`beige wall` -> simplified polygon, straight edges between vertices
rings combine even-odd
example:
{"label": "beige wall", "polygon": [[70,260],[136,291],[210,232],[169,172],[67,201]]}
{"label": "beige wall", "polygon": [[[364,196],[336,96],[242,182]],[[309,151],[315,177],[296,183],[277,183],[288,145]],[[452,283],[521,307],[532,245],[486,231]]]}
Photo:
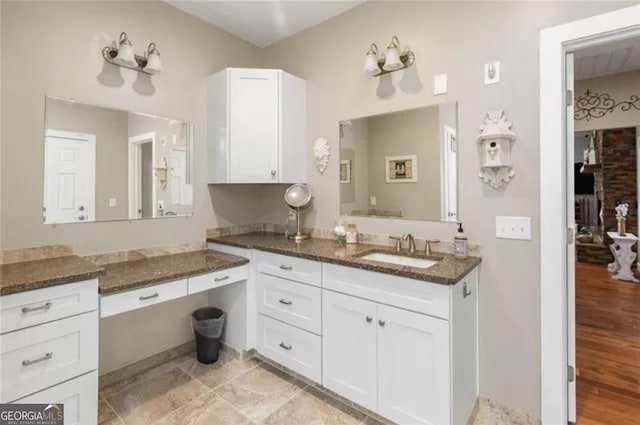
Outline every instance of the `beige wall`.
{"label": "beige wall", "polygon": [[[460,216],[471,241],[481,244],[483,260],[481,275],[480,313],[480,391],[484,395],[540,416],[540,324],[539,249],[539,38],[540,29],[633,4],[614,2],[370,2],[266,49],[264,65],[284,69],[308,81],[308,141],[323,136],[329,140],[334,152],[338,151],[338,122],[343,119],[364,116],[448,101],[458,101]],[[516,178],[503,189],[493,190],[478,179],[478,153],[475,141],[486,110],[504,109],[519,136],[512,151]],[[404,73],[376,78],[366,77],[360,72],[366,51],[372,41],[383,47],[394,34],[416,53],[416,64]],[[338,160],[332,159],[323,177],[311,168],[309,181],[315,195],[315,211],[308,216],[308,223],[320,227],[331,227],[339,212]],[[384,234],[411,231],[414,235],[452,240],[455,224],[362,219],[357,222],[359,231]],[[494,239],[496,215],[531,215],[533,240],[529,242]],[[501,61],[501,84],[484,87],[482,75],[483,63],[494,60]],[[438,97],[432,95],[433,75],[448,73],[449,93]]]}
{"label": "beige wall", "polygon": [[[96,136],[95,163],[95,220],[110,220],[127,218],[128,198],[128,156],[127,133],[128,113],[124,111],[92,106],[63,100],[48,98],[46,102],[46,129],[92,134]],[[117,203],[116,207],[109,207],[109,198],[115,198]],[[42,141],[44,146],[44,131]]]}
{"label": "beige wall", "polygon": [[[431,107],[398,113],[381,115],[367,119],[369,131],[369,183],[368,187],[369,195],[377,198],[376,208],[387,210],[401,210],[404,218],[439,220],[441,215],[441,198],[439,120],[439,107]],[[386,183],[386,156],[417,155],[418,183]]]}
{"label": "beige wall", "polygon": [[[159,245],[170,245],[204,239],[205,228],[272,218],[261,212],[264,194],[272,195],[278,190],[246,186],[232,189],[210,189],[206,186],[205,105],[205,77],[227,66],[256,66],[259,53],[257,49],[224,32],[161,2],[23,2],[1,1],[1,24],[2,151],[0,201],[2,212],[2,247],[9,248],[60,243],[74,245],[77,253],[85,254]],[[195,123],[194,217],[49,226],[42,223],[44,95],[73,98],[79,101],[190,121]],[[188,325],[189,315],[193,309],[207,304],[207,295],[201,295],[101,321],[100,374],[191,340],[193,335]],[[106,64],[101,56],[101,49],[116,39],[121,31],[127,31],[137,53],[141,53],[150,41],[155,41],[162,55],[164,73],[151,78],[139,73]]]}
{"label": "beige wall", "polygon": [[[205,104],[205,77],[229,66],[257,66],[260,54],[258,49],[202,21],[159,1],[95,2],[46,2],[2,1],[2,157],[2,183],[0,203],[2,207],[3,246],[9,248],[58,243],[73,244],[77,252],[84,254],[148,246],[172,244],[202,240],[206,228],[250,221],[271,215],[262,213],[263,193],[274,193],[255,186],[225,190],[211,189],[206,185]],[[195,123],[195,171],[194,217],[183,218],[49,226],[41,223],[43,166],[44,95],[73,98],[79,101],[190,121]],[[116,39],[121,31],[127,31],[136,52],[141,53],[150,41],[155,41],[162,55],[164,73],[154,77],[106,64],[101,55],[101,49]]]}
{"label": "beige wall", "polygon": [[[640,71],[633,71],[624,73],[607,76],[575,81],[574,89],[576,97],[584,95],[587,89],[593,93],[608,94],[615,102],[628,101],[632,95],[640,96]],[[600,118],[593,118],[589,121],[585,120],[575,120],[575,131],[606,129],[629,127],[634,127],[640,125],[640,113],[637,109],[631,108],[627,111],[624,111],[620,108],[616,108],[613,113],[609,113]]]}

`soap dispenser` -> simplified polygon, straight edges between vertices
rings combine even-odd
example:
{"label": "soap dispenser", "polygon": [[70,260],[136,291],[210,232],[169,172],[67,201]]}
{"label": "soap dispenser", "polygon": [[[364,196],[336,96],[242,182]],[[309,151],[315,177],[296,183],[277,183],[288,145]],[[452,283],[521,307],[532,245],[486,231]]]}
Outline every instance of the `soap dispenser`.
{"label": "soap dispenser", "polygon": [[456,258],[463,259],[467,258],[468,254],[468,244],[467,237],[464,232],[461,221],[458,224],[458,230],[454,238],[454,255]]}

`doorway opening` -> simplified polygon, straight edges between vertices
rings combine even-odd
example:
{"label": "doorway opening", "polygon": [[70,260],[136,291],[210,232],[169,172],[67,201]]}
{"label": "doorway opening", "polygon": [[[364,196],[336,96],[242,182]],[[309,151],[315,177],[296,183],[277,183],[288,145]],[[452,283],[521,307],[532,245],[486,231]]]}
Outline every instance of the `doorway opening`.
{"label": "doorway opening", "polygon": [[148,218],[155,217],[156,201],[156,188],[154,175],[155,153],[155,142],[156,136],[155,131],[134,136],[129,137],[129,170],[128,185],[129,219]]}
{"label": "doorway opening", "polygon": [[574,79],[567,84],[573,87],[573,103],[569,106],[567,144],[568,158],[573,157],[573,164],[567,163],[567,211],[575,232],[574,249],[569,244],[569,277],[573,277],[575,291],[568,301],[575,303],[567,309],[575,313],[569,316],[569,362],[575,358],[575,412],[570,412],[570,420],[574,419],[579,424],[637,424],[640,417],[640,283],[637,265],[638,207],[638,171],[640,136],[640,37],[612,42],[577,50],[567,56],[569,77]]}
{"label": "doorway opening", "polygon": [[[573,53],[588,48],[640,37],[640,4],[542,30],[540,36],[540,241],[541,315],[541,415],[543,424],[556,425],[576,421],[575,336],[575,254],[575,246],[574,161],[574,86]],[[625,416],[628,412],[618,412],[618,416]],[[603,423],[620,423],[616,419]]]}

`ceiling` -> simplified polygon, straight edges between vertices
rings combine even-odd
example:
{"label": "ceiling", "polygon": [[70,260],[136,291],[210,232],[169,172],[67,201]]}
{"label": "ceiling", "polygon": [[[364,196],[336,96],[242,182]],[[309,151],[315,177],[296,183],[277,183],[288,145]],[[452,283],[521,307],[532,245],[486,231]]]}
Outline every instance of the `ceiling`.
{"label": "ceiling", "polygon": [[640,70],[640,38],[631,38],[633,39],[623,40],[592,47],[575,52],[574,72],[576,80],[586,79],[636,70]]}
{"label": "ceiling", "polygon": [[200,18],[258,47],[266,47],[283,39],[345,12],[350,9],[362,3],[367,0],[337,1],[302,0],[292,1],[249,1],[237,0],[233,1],[203,0],[163,0],[175,7]]}

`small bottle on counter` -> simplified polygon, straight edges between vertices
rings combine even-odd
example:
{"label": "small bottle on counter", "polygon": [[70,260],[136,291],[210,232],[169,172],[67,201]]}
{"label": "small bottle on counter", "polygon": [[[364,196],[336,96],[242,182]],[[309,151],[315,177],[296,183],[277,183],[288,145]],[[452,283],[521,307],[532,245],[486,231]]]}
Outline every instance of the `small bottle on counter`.
{"label": "small bottle on counter", "polygon": [[346,235],[346,243],[349,244],[357,244],[358,242],[358,236],[357,229],[355,224],[351,223],[352,224],[347,224],[345,225]]}
{"label": "small bottle on counter", "polygon": [[454,238],[454,257],[461,259],[467,258],[468,254],[468,242],[467,237],[464,232],[462,225],[462,223],[458,223],[459,227],[457,232]]}

